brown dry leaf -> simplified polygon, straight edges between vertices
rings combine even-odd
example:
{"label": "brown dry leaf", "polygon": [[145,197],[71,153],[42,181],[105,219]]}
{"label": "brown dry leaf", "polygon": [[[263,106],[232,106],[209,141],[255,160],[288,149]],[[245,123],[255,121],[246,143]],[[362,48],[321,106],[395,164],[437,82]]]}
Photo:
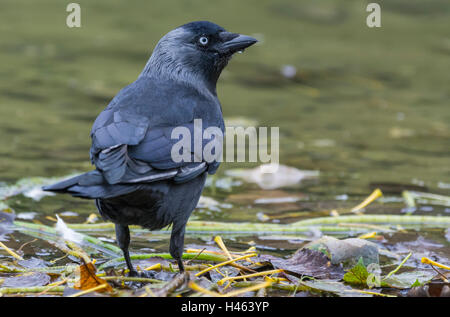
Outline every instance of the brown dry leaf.
{"label": "brown dry leaf", "polygon": [[97,291],[100,292],[109,292],[113,290],[111,286],[107,282],[96,275],[96,269],[92,262],[85,264],[79,266],[80,276],[79,280],[74,286],[75,289],[84,290],[90,289],[97,286],[101,285],[106,284],[107,286]]}
{"label": "brown dry leaf", "polygon": [[256,259],[260,262],[270,262],[275,269],[283,269],[287,274],[291,274],[295,276],[308,276],[317,278],[336,279],[341,279],[344,274],[343,269],[337,265],[332,264],[326,255],[318,251],[307,249],[300,249],[292,256],[287,259],[285,259],[269,255],[261,255]]}

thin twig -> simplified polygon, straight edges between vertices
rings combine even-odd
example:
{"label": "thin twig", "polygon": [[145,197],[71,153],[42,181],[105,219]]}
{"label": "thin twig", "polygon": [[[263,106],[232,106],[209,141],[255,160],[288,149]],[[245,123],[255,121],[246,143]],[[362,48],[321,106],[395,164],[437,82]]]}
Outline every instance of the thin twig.
{"label": "thin twig", "polygon": [[198,258],[206,249],[207,248],[203,248],[195,257],[185,262],[187,263],[184,264],[188,264],[192,261]]}
{"label": "thin twig", "polygon": [[205,273],[214,269],[225,265],[230,264],[236,261],[245,259],[247,258],[256,256],[258,254],[254,253],[256,254],[250,254],[242,256],[238,258],[230,259],[232,260],[225,261],[216,265],[210,267],[196,274],[195,276],[199,276]]}
{"label": "thin twig", "polygon": [[67,296],[70,297],[77,297],[88,294],[92,292],[94,292],[104,288],[108,286],[110,284],[104,283],[89,289]]}
{"label": "thin twig", "polygon": [[67,278],[65,279],[64,279],[58,282],[54,283],[51,285],[47,285],[48,288],[43,291],[42,292],[37,294],[37,296],[40,296],[61,285],[65,284],[68,280]]}
{"label": "thin twig", "polygon": [[438,270],[432,265],[431,264],[432,269],[436,272],[437,272],[440,277],[442,278],[445,283],[448,283],[447,277]]}
{"label": "thin twig", "polygon": [[167,297],[167,296],[185,283],[187,279],[186,277],[186,273],[182,274],[179,274],[173,279],[168,283],[161,288],[156,290],[153,292],[155,296],[160,297]]}
{"label": "thin twig", "polygon": [[118,276],[105,276],[101,279],[108,281],[108,280],[127,281],[133,282],[152,283],[163,283],[163,281],[155,279],[140,277],[136,277]]}
{"label": "thin twig", "polygon": [[0,241],[0,247],[1,247],[9,254],[18,260],[23,260],[23,258],[19,255],[9,248],[4,244]]}
{"label": "thin twig", "polygon": [[38,240],[39,239],[34,239],[34,240],[26,242],[20,246],[18,250],[16,251],[21,251],[24,246],[25,248],[25,246]]}
{"label": "thin twig", "polygon": [[282,273],[284,271],[281,269],[275,269],[277,270],[272,270],[260,272],[252,274],[240,276],[228,277],[222,279],[217,282],[218,285],[223,285],[224,282],[229,281],[233,281],[239,279],[243,279],[261,276],[269,275],[278,273]]}

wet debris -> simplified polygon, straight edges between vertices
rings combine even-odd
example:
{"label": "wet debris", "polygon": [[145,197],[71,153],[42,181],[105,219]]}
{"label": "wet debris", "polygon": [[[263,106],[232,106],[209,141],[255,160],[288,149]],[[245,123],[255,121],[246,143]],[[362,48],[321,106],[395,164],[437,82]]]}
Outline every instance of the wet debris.
{"label": "wet debris", "polygon": [[445,283],[441,281],[432,281],[426,285],[413,287],[408,291],[406,296],[409,297],[450,297],[450,285],[449,283]]}
{"label": "wet debris", "polygon": [[379,264],[379,253],[377,244],[364,239],[354,238],[350,238],[341,240],[328,236],[324,236],[319,239],[305,245],[304,248],[319,251],[328,256],[332,264],[339,264],[341,263],[347,266],[351,265],[355,265],[358,260],[362,258],[365,265],[373,263]]}
{"label": "wet debris", "polygon": [[305,179],[316,178],[320,175],[318,171],[300,170],[296,168],[283,165],[279,165],[276,170],[271,168],[267,163],[253,169],[232,169],[226,171],[226,175],[243,179],[244,181],[257,184],[261,189],[269,190],[296,185]]}
{"label": "wet debris", "polygon": [[275,269],[281,269],[288,274],[291,274],[300,277],[305,276],[325,279],[341,279],[345,273],[340,266],[332,264],[330,260],[326,255],[319,251],[307,249],[300,249],[294,253],[291,257],[285,259],[269,255],[261,255],[257,258],[259,262],[269,262]]}
{"label": "wet debris", "polygon": [[51,279],[49,275],[44,273],[36,272],[29,272],[21,275],[10,277],[5,278],[1,286],[2,287],[13,287],[11,288],[20,287],[24,287],[43,286],[49,283]]}

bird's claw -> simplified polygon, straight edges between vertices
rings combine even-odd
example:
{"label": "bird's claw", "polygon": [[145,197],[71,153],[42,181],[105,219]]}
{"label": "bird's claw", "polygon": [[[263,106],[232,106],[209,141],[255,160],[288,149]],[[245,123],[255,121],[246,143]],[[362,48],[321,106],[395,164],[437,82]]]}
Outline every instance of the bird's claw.
{"label": "bird's claw", "polygon": [[188,272],[187,271],[183,271],[178,273],[180,274],[178,275],[182,276],[183,280],[184,280],[184,284],[187,284],[189,282],[190,278],[190,276]]}
{"label": "bird's claw", "polygon": [[129,271],[128,275],[129,277],[146,278],[154,278],[155,276],[155,272],[151,271],[140,271],[138,272],[135,270],[131,271]]}

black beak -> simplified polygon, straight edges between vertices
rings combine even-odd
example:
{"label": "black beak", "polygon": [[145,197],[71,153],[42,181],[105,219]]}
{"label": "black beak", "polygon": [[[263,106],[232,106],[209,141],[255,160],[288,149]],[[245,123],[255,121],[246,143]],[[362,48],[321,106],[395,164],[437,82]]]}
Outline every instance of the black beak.
{"label": "black beak", "polygon": [[220,48],[222,54],[233,54],[239,51],[243,51],[246,48],[258,42],[255,38],[245,35],[226,32],[222,32],[220,35],[223,41],[223,42]]}

